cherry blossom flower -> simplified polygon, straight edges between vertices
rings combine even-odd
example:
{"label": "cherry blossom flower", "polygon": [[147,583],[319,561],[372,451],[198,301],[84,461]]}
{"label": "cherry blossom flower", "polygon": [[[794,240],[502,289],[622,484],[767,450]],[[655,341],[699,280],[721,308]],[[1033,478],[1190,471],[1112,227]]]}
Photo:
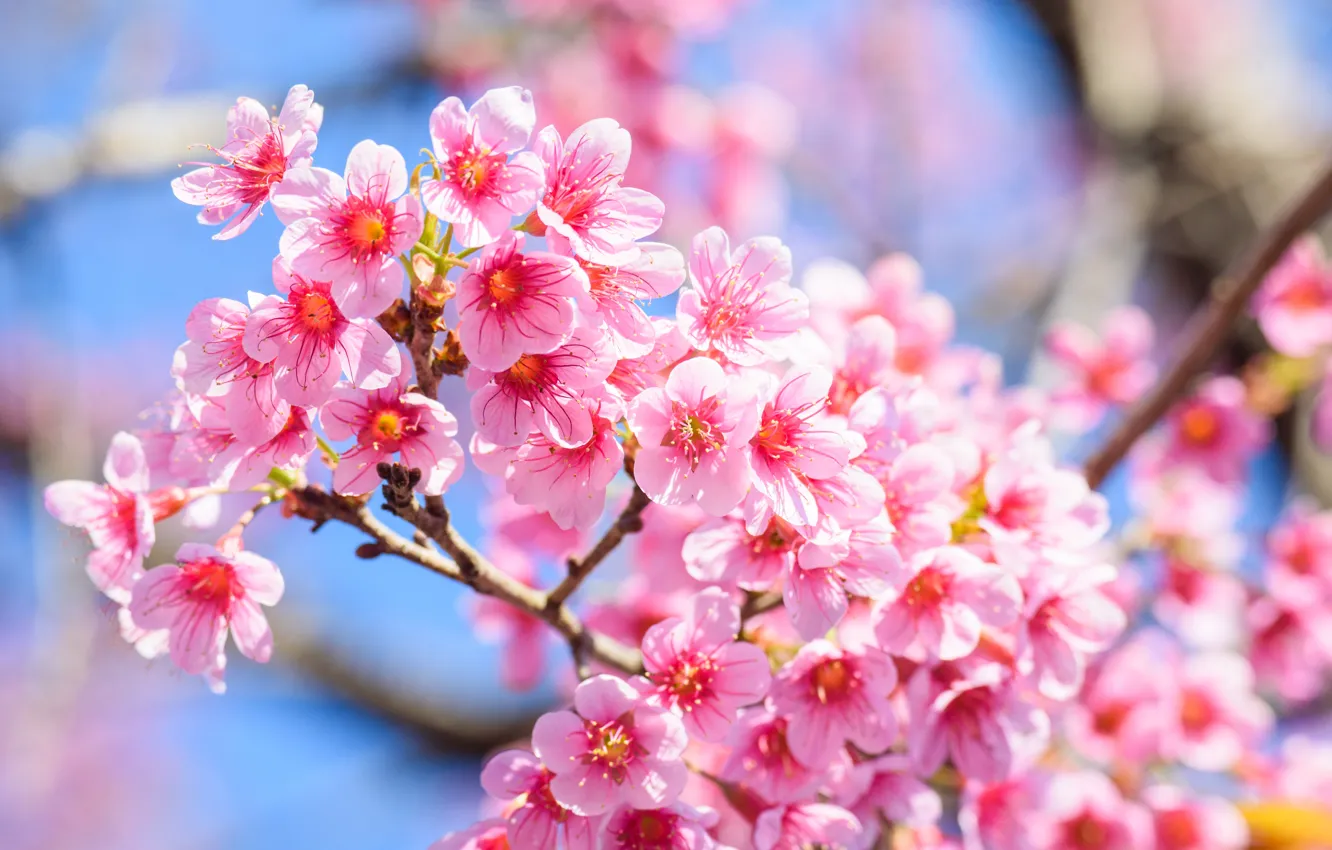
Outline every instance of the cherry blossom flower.
{"label": "cherry blossom flower", "polygon": [[663,243],[639,243],[640,253],[633,259],[613,266],[579,260],[580,265],[587,276],[597,319],[604,323],[619,356],[623,358],[643,357],[653,350],[659,331],[637,301],[663,297],[675,292],[685,280],[684,258],[678,250]]}
{"label": "cherry blossom flower", "polygon": [[658,198],[646,191],[621,185],[630,155],[631,142],[629,133],[608,117],[590,121],[574,130],[565,141],[552,125],[541,130],[533,147],[545,166],[545,185],[535,211],[551,249],[601,264],[616,265],[632,261],[640,252],[636,242],[660,228],[665,207]]}
{"label": "cherry blossom flower", "polygon": [[788,728],[787,741],[794,755],[805,764],[816,764],[832,755],[849,741],[865,754],[885,751],[897,737],[897,721],[888,699],[897,684],[896,668],[888,657],[872,649],[859,651],[838,648],[826,640],[816,640],[802,646],[793,659],[778,671],[770,699],[776,711],[795,721]]}
{"label": "cherry blossom flower", "polygon": [[616,437],[615,421],[619,419],[618,405],[607,403],[592,414],[593,435],[583,446],[567,449],[537,431],[516,453],[506,487],[519,504],[534,506],[549,513],[553,521],[562,528],[592,529],[604,512],[607,488],[623,466],[624,452]]}
{"label": "cherry blossom flower", "polygon": [[758,409],[753,395],[739,376],[728,377],[716,362],[697,357],[673,367],[664,388],[647,389],[634,398],[627,411],[627,421],[641,444],[635,459],[635,477],[640,487],[655,501],[669,506],[695,501],[710,515],[723,516],[738,505],[750,486],[752,476],[747,443],[756,434]]}
{"label": "cherry blossom flower", "polygon": [[535,429],[554,443],[570,449],[585,445],[593,436],[592,412],[596,404],[583,394],[604,382],[614,367],[615,360],[606,336],[578,326],[565,344],[546,354],[525,354],[509,368],[500,372],[489,372],[473,365],[467,375],[468,389],[475,391],[470,403],[473,420],[480,435],[498,446],[521,446]]}
{"label": "cherry blossom flower", "polygon": [[1332,271],[1316,238],[1307,236],[1295,242],[1281,261],[1271,270],[1252,300],[1252,309],[1263,332],[1272,347],[1280,353],[1297,358],[1310,357],[1332,342]]}
{"label": "cherry blossom flower", "polygon": [[431,844],[428,850],[509,850],[510,845],[505,820],[497,818],[492,818],[480,822],[466,829],[450,833],[439,840]]}
{"label": "cherry blossom flower", "polygon": [[177,198],[186,203],[202,207],[197,220],[204,225],[224,225],[212,238],[226,241],[246,231],[292,170],[308,166],[317,143],[317,132],[322,121],[323,108],[315,103],[313,92],[304,85],[296,85],[289,90],[279,115],[273,119],[262,104],[250,98],[239,98],[227,115],[227,141],[221,149],[210,149],[224,162],[195,169],[172,181],[172,188]]}
{"label": "cherry blossom flower", "polygon": [[945,450],[926,443],[918,443],[907,447],[882,469],[876,477],[884,490],[887,517],[896,531],[894,545],[904,556],[947,544],[952,536],[951,524],[956,519],[961,507],[959,500],[950,496],[955,466]]}
{"label": "cherry blossom flower", "polygon": [[747,590],[766,590],[780,580],[796,564],[796,550],[804,538],[786,522],[774,517],[761,534],[750,534],[743,519],[735,514],[713,519],[690,533],[683,542],[682,551],[685,567],[691,577],[704,582],[735,582],[738,587]]}
{"label": "cherry blossom flower", "polygon": [[401,293],[405,273],[396,256],[407,251],[419,238],[423,225],[419,200],[409,192],[405,160],[395,148],[366,140],[357,144],[349,154],[344,178],[324,168],[304,167],[291,170],[272,200],[276,210],[287,225],[280,242],[281,254],[290,262],[294,271],[308,280],[332,280],[333,294],[342,309],[360,317],[380,315]]}
{"label": "cherry blossom flower", "polygon": [[915,776],[909,759],[905,755],[890,754],[859,762],[854,766],[851,786],[838,797],[838,801],[852,811],[867,828],[869,838],[877,836],[880,819],[915,827],[926,827],[938,822],[942,812],[942,804],[939,793]]}
{"label": "cherry blossom flower", "polygon": [[1164,755],[1177,722],[1179,700],[1173,647],[1165,635],[1157,631],[1144,631],[1106,655],[1090,673],[1078,700],[1069,704],[1064,717],[1064,733],[1076,749],[1087,757],[1100,762],[1142,763]]}
{"label": "cherry blossom flower", "polygon": [[320,413],[320,423],[331,440],[357,439],[356,445],[342,453],[333,476],[334,489],[346,493],[370,493],[380,484],[376,465],[399,455],[404,466],[421,470],[422,476],[414,489],[426,495],[440,495],[463,474],[463,449],[454,439],[458,429],[457,420],[440,403],[417,392],[408,392],[406,377],[400,376],[386,387],[364,390],[347,387],[337,388]]}
{"label": "cherry blossom flower", "polygon": [[[336,295],[327,281],[309,281],[293,273],[278,286],[285,297],[269,296],[255,304],[246,322],[244,352],[258,363],[271,363],[280,370],[274,382],[276,390],[285,401],[303,406],[317,406],[327,400],[339,378],[345,374],[356,388],[373,389],[385,387],[403,370],[399,348],[373,317],[361,317],[347,307],[346,294]],[[275,267],[275,281],[280,273]]]}
{"label": "cherry blossom flower", "polygon": [[775,516],[799,527],[814,526],[818,520],[818,502],[806,483],[810,479],[831,478],[841,471],[853,456],[864,450],[863,438],[853,432],[838,429],[824,413],[832,377],[825,370],[796,368],[780,380],[766,373],[759,376],[759,400],[763,405],[758,428],[749,445],[753,493],[766,501]]}
{"label": "cherry blossom flower", "polygon": [[792,268],[790,250],[774,237],[762,237],[745,241],[732,252],[726,232],[713,226],[694,237],[689,263],[691,286],[680,293],[677,308],[678,323],[686,339],[698,350],[715,350],[735,365],[757,365],[782,356],[780,345],[801,328],[808,318],[808,303],[805,294],[789,286]]}
{"label": "cherry blossom flower", "polygon": [[862,395],[876,388],[904,384],[904,377],[896,370],[896,331],[887,320],[879,316],[866,316],[853,324],[846,332],[845,350],[835,373],[829,393],[830,411],[845,415]]}
{"label": "cherry blossom flower", "polygon": [[655,337],[654,345],[650,353],[641,357],[619,359],[612,373],[607,379],[607,390],[626,404],[645,389],[664,386],[670,368],[685,357],[690,351],[690,347],[673,320],[656,317],[651,320]]}
{"label": "cherry blossom flower", "polygon": [[174,564],[150,569],[134,586],[129,608],[134,625],[146,630],[168,629],[171,661],[187,673],[200,674],[214,666],[229,631],[242,655],[264,664],[270,659],[273,647],[271,630],[260,606],[275,606],[283,596],[284,584],[279,570],[268,560],[248,551],[224,551],[204,544],[185,543],[177,551]]}
{"label": "cherry blossom flower", "polygon": [[788,743],[789,722],[768,708],[752,707],[742,709],[728,739],[731,751],[719,774],[723,780],[739,783],[770,802],[796,802],[806,797],[822,784],[824,777],[819,771],[828,765],[827,759],[812,767],[800,762],[794,755]]}
{"label": "cherry blossom flower", "polygon": [[548,354],[568,340],[575,321],[575,301],[588,296],[588,277],[574,260],[546,252],[523,252],[524,236],[507,232],[486,246],[468,267],[458,284],[459,338],[469,361],[479,368],[496,372],[510,368],[525,354]]}
{"label": "cherry blossom flower", "polygon": [[1266,580],[1273,596],[1295,606],[1301,606],[1325,599],[1332,600],[1332,512],[1318,512],[1310,501],[1297,500],[1282,519],[1268,534],[1266,542],[1267,549]]}
{"label": "cherry blossom flower", "polygon": [[489,795],[506,803],[507,839],[512,850],[546,850],[555,846],[558,836],[563,835],[565,846],[571,850],[591,850],[594,846],[594,820],[574,813],[557,802],[551,792],[551,782],[555,775],[530,753],[519,750],[507,750],[496,755],[487,762],[481,773],[481,784]]}
{"label": "cherry blossom flower", "polygon": [[600,847],[604,850],[711,850],[719,846],[708,832],[708,827],[717,821],[716,813],[706,813],[680,801],[664,808],[645,810],[622,807],[606,816],[600,827]]}
{"label": "cherry blossom flower", "polygon": [[1159,447],[1149,446],[1160,459],[1155,463],[1173,466],[1192,466],[1204,471],[1219,483],[1243,481],[1248,462],[1270,439],[1270,423],[1245,407],[1245,388],[1240,380],[1231,376],[1217,376],[1207,380],[1190,397],[1179,403],[1167,414],[1165,440]]}
{"label": "cherry blossom flower", "polygon": [[1016,579],[958,546],[946,546],[917,554],[908,564],[908,578],[901,590],[880,598],[875,617],[875,631],[883,650],[895,654],[911,654],[931,660],[952,660],[964,657],[976,649],[984,627],[1001,628],[1013,622],[1022,610],[1022,593]]}
{"label": "cherry blossom flower", "polygon": [[478,247],[499,239],[508,228],[512,217],[530,210],[543,186],[543,164],[533,152],[518,153],[527,143],[537,121],[530,91],[514,86],[488,91],[465,112],[460,99],[451,96],[440,103],[430,115],[430,133],[441,178],[421,180],[420,193],[426,208],[438,218],[453,225],[455,237],[466,247]]}
{"label": "cherry blossom flower", "polygon": [[695,739],[718,742],[724,738],[741,707],[760,701],[767,691],[771,677],[768,660],[761,647],[736,641],[740,628],[739,606],[721,588],[709,588],[696,595],[686,616],[669,618],[649,628],[642,642],[646,682],[644,691],[647,704],[668,708],[682,718],[686,731]]}
{"label": "cherry blossom flower", "polygon": [[532,738],[534,751],[555,775],[549,786],[554,798],[576,814],[595,817],[623,804],[642,809],[655,809],[670,805],[678,798],[688,773],[681,757],[689,739],[680,720],[670,712],[647,705],[629,684],[612,676],[599,674],[581,682],[574,694],[574,711],[548,712],[536,721]]}
{"label": "cherry blossom flower", "polygon": [[313,453],[317,445],[308,410],[301,407],[291,407],[287,419],[276,435],[255,445],[242,439],[232,442],[216,454],[212,463],[212,478],[232,490],[245,490],[266,480],[273,468],[293,472],[302,468]]}
{"label": "cherry blossom flower", "polygon": [[1021,634],[1024,647],[1029,653],[1037,688],[1044,696],[1058,700],[1073,698],[1081,688],[1087,656],[1106,648],[1125,628],[1126,616],[1123,610],[1103,592],[1103,588],[1116,578],[1116,569],[1108,564],[1090,566],[1079,564],[1064,565],[1051,563],[1034,574],[1026,590],[1026,615]]}
{"label": "cherry blossom flower", "polygon": [[804,803],[769,809],[761,814],[755,824],[754,835],[754,850],[800,850],[811,846],[825,847],[835,850],[856,850],[861,846],[862,826],[855,816],[838,806],[826,803]]}
{"label": "cherry blossom flower", "polygon": [[155,542],[155,522],[173,514],[186,503],[186,494],[180,487],[149,491],[149,471],[143,446],[137,437],[119,431],[111,440],[103,469],[105,484],[99,485],[87,481],[65,480],[52,483],[44,490],[44,504],[48,512],[61,523],[85,530],[93,547],[85,569],[98,589],[117,602],[128,603],[131,589],[142,574],[142,563]]}
{"label": "cherry blossom flower", "polygon": [[1030,819],[1029,828],[1035,847],[1052,850],[1078,849],[1093,850],[1136,850],[1150,846],[1152,835],[1152,821],[1147,812],[1138,804],[1126,801],[1110,780],[1102,774],[1088,771],[1061,774],[1048,783],[1038,817]]}
{"label": "cherry blossom flower", "polygon": [[1260,684],[1272,689],[1284,699],[1298,702],[1313,698],[1324,689],[1327,674],[1332,671],[1332,621],[1327,618],[1321,605],[1287,606],[1272,597],[1260,597],[1253,600],[1246,613],[1247,631],[1250,637],[1248,656]]}
{"label": "cherry blossom flower", "polygon": [[881,512],[876,519],[858,525],[829,539],[804,543],[799,552],[797,562],[783,588],[784,605],[794,627],[803,638],[812,639],[822,635],[841,621],[848,608],[848,595],[877,598],[891,591],[893,585],[904,579],[902,559],[893,544],[894,530]]}
{"label": "cherry blossom flower", "polygon": [[1068,382],[1054,391],[1051,399],[1057,413],[1073,430],[1088,430],[1099,422],[1109,407],[1129,404],[1143,394],[1155,379],[1156,369],[1149,359],[1154,339],[1154,330],[1150,317],[1137,306],[1125,306],[1108,313],[1102,324],[1102,335],[1100,339],[1088,328],[1072,322],[1057,323],[1047,334],[1044,341],[1046,349],[1068,374]]}
{"label": "cherry blossom flower", "polygon": [[1249,829],[1241,813],[1229,802],[1221,798],[1194,796],[1177,787],[1156,785],[1143,790],[1141,797],[1151,814],[1157,850],[1241,850],[1249,846]]}
{"label": "cherry blossom flower", "polygon": [[1225,652],[1211,652],[1187,658],[1179,672],[1178,732],[1172,748],[1177,758],[1188,766],[1201,770],[1225,770],[1235,765],[1241,758],[1271,727],[1274,721],[1272,710],[1253,693],[1254,673],[1247,660],[1241,656]]}

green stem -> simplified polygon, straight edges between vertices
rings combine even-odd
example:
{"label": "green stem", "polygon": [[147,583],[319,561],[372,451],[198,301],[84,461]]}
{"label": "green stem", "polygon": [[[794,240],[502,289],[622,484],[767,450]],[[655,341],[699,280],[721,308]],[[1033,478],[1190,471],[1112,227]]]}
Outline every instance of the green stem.
{"label": "green stem", "polygon": [[440,254],[448,254],[450,250],[453,237],[453,226],[450,222],[447,226],[438,250]]}
{"label": "green stem", "polygon": [[340,455],[323,436],[317,434],[316,439],[317,443],[320,448],[331,461],[333,465],[336,465],[340,458]]}
{"label": "green stem", "polygon": [[456,254],[455,256],[460,259],[471,255],[480,249],[477,247],[473,247],[465,250]]}

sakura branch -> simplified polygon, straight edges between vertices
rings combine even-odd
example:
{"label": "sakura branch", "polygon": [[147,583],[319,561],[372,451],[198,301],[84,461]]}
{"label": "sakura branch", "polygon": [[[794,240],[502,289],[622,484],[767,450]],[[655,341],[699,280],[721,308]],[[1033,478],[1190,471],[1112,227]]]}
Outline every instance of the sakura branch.
{"label": "sakura branch", "polygon": [[[1004,385],[998,357],[953,343],[952,306],[923,289],[921,268],[904,255],[884,256],[864,273],[840,263],[813,263],[797,288],[791,251],[772,235],[735,241],[718,226],[695,235],[688,252],[648,240],[663,222],[664,204],[625,180],[631,136],[611,118],[537,131],[532,94],[516,86],[441,102],[421,128],[431,145],[412,170],[397,149],[368,140],[354,146],[341,174],[313,164],[323,112],[300,85],[275,118],[245,98],[231,112],[219,160],[178,178],[174,189],[223,240],[250,230],[266,206],[282,225],[270,294],[205,300],[190,313],[171,370],[177,386],[138,430],[113,438],[102,483],[59,481],[46,490],[50,513],[89,534],[89,577],[117,607],[125,640],[223,689],[228,643],[261,664],[280,651],[262,608],[279,604],[285,587],[277,566],[247,549],[255,514],[280,501],[286,516],[348,525],[365,535],[356,556],[400,558],[469,589],[467,617],[499,650],[501,680],[517,689],[543,681],[547,636],[561,636],[574,657],[568,707],[541,715],[525,748],[494,756],[480,778],[502,814],[442,838],[435,850],[623,848],[954,846],[944,832],[964,832],[969,847],[1244,847],[1250,810],[1192,787],[1194,771],[1221,775],[1206,785],[1294,805],[1301,790],[1327,781],[1328,757],[1305,765],[1302,746],[1268,757],[1276,703],[1317,704],[1332,667],[1332,516],[1297,502],[1267,539],[1264,582],[1246,587],[1232,572],[1243,546],[1234,531],[1250,459],[1268,443],[1272,426],[1238,377],[1213,375],[1183,395],[1257,287],[1258,321],[1280,355],[1325,369],[1332,346],[1332,270],[1309,241],[1281,260],[1290,241],[1332,202],[1329,172],[1237,268],[1233,286],[1192,326],[1181,357],[1080,473],[1058,462],[1049,430],[1082,434],[1151,385],[1152,322],[1131,306],[1109,315],[1100,331],[1061,325],[1046,341],[1068,378],[1051,392]],[[219,524],[217,494],[246,491],[260,496],[213,544],[187,543],[170,563],[145,569],[158,522],[179,511],[200,534]],[[1132,524],[1115,548],[1106,500],[1093,487],[1133,447]],[[479,542],[467,540],[452,520],[466,469],[484,478]],[[445,376],[459,376],[468,402],[451,411],[439,398]]]}

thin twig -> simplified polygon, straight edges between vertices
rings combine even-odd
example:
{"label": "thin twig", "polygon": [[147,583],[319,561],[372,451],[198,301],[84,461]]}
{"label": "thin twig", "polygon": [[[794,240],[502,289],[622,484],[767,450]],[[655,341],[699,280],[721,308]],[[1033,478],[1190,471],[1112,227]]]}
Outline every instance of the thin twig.
{"label": "thin twig", "polygon": [[632,495],[617,519],[584,558],[570,558],[567,563],[568,571],[566,577],[548,594],[547,605],[560,606],[570,597],[593,570],[616,548],[626,535],[641,531],[643,527],[642,513],[651,502],[643,490],[635,485]]}
{"label": "thin twig", "polygon": [[1206,366],[1268,273],[1281,259],[1293,241],[1317,223],[1332,206],[1332,165],[1310,187],[1214,284],[1212,301],[1196,313],[1184,330],[1180,356],[1162,375],[1153,389],[1126,413],[1116,429],[1085,463],[1084,472],[1090,487],[1098,487],[1141,436],[1149,430],[1188,389],[1192,381]]}
{"label": "thin twig", "polygon": [[763,593],[752,593],[748,595],[741,609],[741,616],[742,622],[783,605],[783,595],[779,592],[771,591]]}

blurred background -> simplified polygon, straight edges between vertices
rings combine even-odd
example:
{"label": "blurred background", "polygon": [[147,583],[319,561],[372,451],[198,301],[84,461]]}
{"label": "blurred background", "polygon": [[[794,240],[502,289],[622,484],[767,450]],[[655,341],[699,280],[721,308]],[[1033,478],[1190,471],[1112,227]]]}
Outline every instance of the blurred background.
{"label": "blurred background", "polygon": [[[922,262],[928,286],[955,301],[959,339],[1001,352],[1010,381],[1043,376],[1034,341],[1054,317],[1093,321],[1109,305],[1136,299],[1156,316],[1166,340],[1228,259],[1309,177],[1332,147],[1332,2],[1314,0],[232,0],[224,4],[176,0],[8,0],[0,11],[0,541],[0,846],[23,849],[418,848],[476,818],[478,760],[559,698],[566,650],[534,637],[529,651],[550,655],[541,685],[520,695],[502,687],[498,648],[475,637],[460,590],[404,563],[354,559],[355,534],[261,516],[250,545],[282,566],[289,590],[274,619],[278,652],[266,668],[233,658],[226,697],[132,652],[82,573],[83,544],[41,510],[41,488],[56,478],[97,478],[106,443],[170,388],[169,365],[190,307],[205,297],[266,290],[280,226],[268,213],[242,238],[218,244],[168,188],[193,143],[223,141],[225,108],[240,94],[277,104],[292,83],[307,83],[327,110],[315,161],[338,172],[351,146],[367,136],[412,154],[428,144],[427,115],[448,94],[470,102],[490,85],[521,84],[535,90],[539,122],[568,131],[590,117],[613,116],[634,133],[630,180],[667,200],[665,239],[681,246],[701,227],[719,222],[739,238],[775,232],[793,247],[798,269],[829,255],[862,267],[889,250],[907,250]],[[1292,467],[1316,485],[1313,460],[1287,421],[1246,520],[1251,530],[1267,523]],[[480,503],[484,483],[473,469],[449,498],[456,507]],[[480,539],[500,519],[454,510],[466,534]],[[167,523],[152,562],[168,558],[186,531]],[[445,380],[443,401],[465,411],[459,382]],[[1228,357],[1238,365],[1258,341],[1242,334]],[[228,524],[246,503],[226,505]]]}

